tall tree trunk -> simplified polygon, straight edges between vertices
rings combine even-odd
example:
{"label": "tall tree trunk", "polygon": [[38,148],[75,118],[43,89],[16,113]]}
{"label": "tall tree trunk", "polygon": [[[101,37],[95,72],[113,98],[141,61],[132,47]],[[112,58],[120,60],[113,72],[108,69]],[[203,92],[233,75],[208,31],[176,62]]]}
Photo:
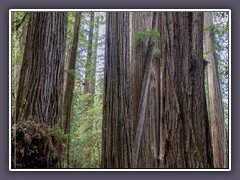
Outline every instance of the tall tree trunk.
{"label": "tall tree trunk", "polygon": [[210,118],[211,126],[211,130],[213,149],[213,158],[214,168],[226,168],[226,160],[225,145],[226,141],[225,130],[224,115],[222,102],[222,98],[220,88],[219,78],[218,75],[217,60],[214,54],[214,36],[212,26],[213,28],[213,21],[212,12],[204,12],[204,25],[207,30],[205,36],[205,40],[206,44],[205,44],[207,56],[206,60],[209,62],[207,66],[208,74],[209,99]]}
{"label": "tall tree trunk", "polygon": [[90,82],[92,82],[92,76],[91,78],[92,72],[91,74],[93,62],[92,58],[93,50],[93,40],[94,24],[94,12],[90,12],[90,18],[89,29],[88,40],[87,55],[86,68],[85,72],[85,76],[83,90],[83,94],[91,93],[90,92]]}
{"label": "tall tree trunk", "polygon": [[204,76],[203,53],[203,13],[199,12],[162,12],[160,16],[160,31],[161,35],[160,39],[161,45],[161,76],[161,106],[160,129],[160,168],[212,168],[212,163],[209,155],[212,153],[208,142],[212,140],[209,137],[209,124],[207,116],[206,102],[204,90]]}
{"label": "tall tree trunk", "polygon": [[66,37],[66,33],[67,13],[59,12],[37,12],[31,14],[28,28],[26,44],[20,78],[16,107],[16,122],[33,118],[41,122],[43,122],[53,126],[60,120],[60,112],[62,101],[63,77],[64,60]]}
{"label": "tall tree trunk", "polygon": [[[74,24],[75,18],[75,12],[71,12],[73,13],[68,13],[68,19],[67,34],[66,45],[66,49],[64,65],[64,77],[63,90],[63,94],[65,97],[66,92],[68,76],[69,72],[69,66],[71,55],[73,43],[73,38],[71,37],[74,37],[75,23]],[[63,117],[62,119],[61,126],[64,130],[66,125],[65,118]]]}
{"label": "tall tree trunk", "polygon": [[99,26],[100,16],[97,12],[96,14],[95,19],[95,25],[94,30],[95,30],[93,47],[91,48],[93,48],[92,65],[92,69],[90,73],[92,74],[90,74],[91,80],[89,86],[89,92],[93,95],[95,94],[96,78],[96,70],[97,54],[98,45],[99,35]]}
{"label": "tall tree trunk", "polygon": [[[26,43],[20,77],[16,103],[15,132],[15,139],[13,151],[14,151],[15,160],[14,167],[39,168],[57,167],[60,160],[53,155],[53,151],[60,154],[62,143],[60,146],[59,151],[54,147],[58,144],[53,139],[52,135],[47,134],[54,126],[60,124],[63,92],[63,81],[64,61],[66,41],[67,13],[65,12],[32,12],[29,19]],[[31,145],[25,147],[26,137],[32,141]],[[20,146],[24,146],[23,148],[27,153],[23,155],[19,154],[19,150],[23,147]],[[35,153],[32,149],[34,142],[39,153]],[[41,137],[36,139],[36,136],[30,134],[35,131]],[[23,126],[27,133],[21,134]]]}
{"label": "tall tree trunk", "polygon": [[[96,75],[96,68],[97,50],[98,44],[99,18],[98,14],[95,18],[95,13],[91,11],[90,16],[88,38],[87,57],[85,75],[83,90],[83,94],[88,94],[87,98],[85,100],[84,109],[85,107],[84,113],[88,113],[88,111],[89,107],[93,106],[94,102],[95,87]],[[89,134],[88,135],[88,136],[92,136],[93,129],[94,123],[94,118],[90,118],[87,120],[89,125],[85,128],[85,133]],[[92,159],[93,151],[94,153],[91,143],[90,146],[85,148],[89,149],[88,150],[85,157],[88,163],[88,166],[92,166]]]}
{"label": "tall tree trunk", "polygon": [[[140,117],[144,118],[144,122],[140,143],[137,167],[140,168],[158,168],[158,161],[157,159],[159,150],[159,99],[159,80],[160,60],[154,57],[152,62],[146,59],[149,50],[148,41],[139,43],[136,47],[132,46],[133,36],[144,28],[146,28],[151,31],[153,28],[158,29],[157,27],[153,27],[153,12],[134,12],[130,14],[130,27],[131,31],[130,36],[130,43],[131,53],[130,57],[131,67],[131,91],[132,97],[131,102],[132,106],[131,113],[132,111],[133,130],[134,138],[136,138],[136,130],[139,123],[140,127],[139,118],[139,113],[143,113],[144,115]],[[145,87],[146,80],[144,80],[144,73],[150,75],[149,90],[148,95],[144,97],[147,99],[146,106],[142,106],[140,101],[142,86]],[[144,113],[140,109],[140,105],[144,108]],[[155,42],[154,48],[158,46]],[[136,164],[133,166],[136,167]],[[151,64],[149,67],[149,63]],[[148,73],[145,72],[148,71]]]}
{"label": "tall tree trunk", "polygon": [[[24,21],[25,23],[27,14],[26,12],[25,14],[21,20],[21,21],[20,25],[15,26],[15,27],[13,30],[12,34],[15,33],[15,39],[13,39],[13,41],[15,40],[15,46],[14,57],[15,63],[14,61],[15,66],[13,68],[13,73],[12,80],[13,78],[12,87],[13,91],[12,92],[12,106],[13,108],[12,113],[13,111],[12,118],[13,116],[12,120],[14,120],[16,117],[16,112],[14,108],[16,107],[16,100],[18,88],[19,79],[22,63],[23,54],[25,46],[26,40],[27,28],[22,26]],[[13,123],[13,121],[11,122]]]}
{"label": "tall tree trunk", "polygon": [[129,39],[129,12],[108,12],[106,16],[106,41],[105,62],[104,85],[103,115],[102,136],[103,139],[102,144],[102,153],[101,168],[130,168],[132,160],[132,145],[131,132],[132,127],[130,107],[131,105],[130,96],[130,81],[129,74],[130,76]]}
{"label": "tall tree trunk", "polygon": [[79,36],[80,23],[81,17],[81,13],[79,12],[77,12],[75,16],[74,34],[71,51],[69,64],[68,69],[67,83],[64,98],[63,114],[65,119],[65,133],[68,134],[67,149],[67,167],[69,167],[69,156],[70,138],[70,132],[72,117],[73,98],[73,94],[75,81],[75,72],[77,55],[77,51]]}
{"label": "tall tree trunk", "polygon": [[[97,61],[98,46],[99,34],[99,29],[100,19],[100,15],[97,11],[95,14],[94,37],[93,41],[93,48],[92,65],[92,69],[90,73],[91,80],[89,84],[89,91],[92,97],[91,96],[91,101],[92,105],[94,105],[95,91],[96,83],[96,79],[97,73],[96,75]],[[94,156],[96,153],[96,146],[95,148],[91,148],[91,149],[89,152],[89,156],[91,160],[91,163]],[[95,122],[93,118],[91,118],[92,120],[89,129],[91,134],[97,130],[99,129],[94,128],[94,122]],[[96,167],[96,163],[93,162],[92,164],[95,164],[95,168]]]}
{"label": "tall tree trunk", "polygon": [[[143,130],[144,122],[145,124],[147,106],[148,100],[150,98],[148,98],[151,80],[151,69],[153,69],[152,65],[153,57],[153,52],[155,44],[154,37],[149,37],[148,45],[146,54],[145,59],[145,65],[143,77],[141,86],[140,99],[139,99],[137,115],[137,125],[134,139],[133,150],[133,166],[134,168],[138,167],[139,154],[140,144],[142,138]],[[158,13],[154,11],[152,21],[152,28],[157,30]],[[151,142],[155,140],[154,139],[148,139],[150,143]],[[153,150],[153,154],[154,154],[155,146],[151,147]],[[155,129],[152,130],[155,131]],[[152,146],[152,144],[149,145]]]}

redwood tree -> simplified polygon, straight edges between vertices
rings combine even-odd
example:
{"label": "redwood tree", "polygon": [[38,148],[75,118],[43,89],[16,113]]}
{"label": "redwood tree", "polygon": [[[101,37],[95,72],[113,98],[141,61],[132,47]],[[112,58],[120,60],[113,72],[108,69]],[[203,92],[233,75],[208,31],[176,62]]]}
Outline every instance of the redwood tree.
{"label": "redwood tree", "polygon": [[[62,144],[58,144],[59,142],[55,139],[57,135],[55,131],[51,129],[60,122],[61,116],[61,111],[63,92],[63,78],[66,37],[67,13],[65,12],[31,12],[30,16],[27,33],[26,43],[20,77],[16,103],[15,131],[15,135],[12,136],[16,138],[14,149],[15,167],[36,168],[42,167],[40,168],[56,167],[59,159],[51,152],[60,153]],[[30,148],[37,148],[37,153]],[[20,151],[24,150],[24,156]]]}
{"label": "redwood tree", "polygon": [[160,16],[160,30],[161,36],[160,40],[161,58],[160,57],[161,65],[160,75],[161,79],[161,97],[160,130],[160,167],[165,168],[212,168],[212,161],[210,157],[211,153],[211,149],[209,141],[211,141],[206,105],[204,86],[204,74],[203,51],[203,12],[162,12]]}
{"label": "redwood tree", "polygon": [[[195,12],[178,12],[174,13],[170,12],[159,13],[139,12],[107,12],[105,74],[103,112],[103,125],[102,168],[212,168],[211,149],[211,142],[209,124],[207,114],[204,85],[203,42],[203,13]],[[145,26],[150,31],[156,28],[160,33],[160,43],[154,43],[151,33],[147,33],[149,37],[145,38],[135,47],[133,44],[133,36]],[[160,57],[154,56],[152,47],[160,46]]]}
{"label": "redwood tree", "polygon": [[16,122],[33,118],[50,125],[55,125],[60,119],[60,111],[62,103],[63,78],[64,58],[65,53],[66,33],[67,13],[63,12],[33,12],[30,16],[29,27],[28,27],[26,44],[21,72],[16,105]]}
{"label": "redwood tree", "polygon": [[101,168],[130,168],[132,159],[132,136],[131,131],[132,125],[130,108],[131,104],[130,98],[130,80],[129,76],[130,71],[129,50],[129,12],[111,12],[106,14],[106,36],[105,61],[104,84],[103,116],[102,133],[102,157]]}
{"label": "redwood tree", "polygon": [[[149,168],[157,168],[158,166],[157,158],[158,148],[157,144],[159,131],[159,118],[158,114],[159,110],[159,92],[157,88],[158,78],[159,59],[154,58],[153,54],[154,49],[157,45],[156,41],[156,37],[150,36],[144,40],[132,46],[131,51],[131,80],[132,106],[131,113],[132,111],[133,131],[133,138],[134,142],[133,149],[133,162],[132,167]],[[158,24],[158,12],[135,12],[131,14],[131,25],[132,35],[133,39],[129,40],[135,42],[133,40],[135,35],[143,30],[143,28],[147,28],[147,31],[157,30]]]}

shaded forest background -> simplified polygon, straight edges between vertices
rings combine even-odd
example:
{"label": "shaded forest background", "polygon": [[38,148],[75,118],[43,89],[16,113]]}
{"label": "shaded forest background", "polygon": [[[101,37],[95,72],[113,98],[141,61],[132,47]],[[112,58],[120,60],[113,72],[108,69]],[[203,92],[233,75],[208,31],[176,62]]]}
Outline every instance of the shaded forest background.
{"label": "shaded forest background", "polygon": [[[228,12],[197,13],[184,13],[122,12],[78,12],[58,13],[12,12],[12,57],[11,61],[12,73],[12,168],[151,168],[227,168],[228,144],[228,35]],[[186,82],[181,78],[185,71],[187,76],[194,79],[190,104],[183,102],[190,95],[176,88],[183,86],[177,82]],[[188,61],[187,54],[177,57],[182,48],[193,55],[189,59],[189,70],[183,69]],[[200,95],[200,99],[193,89],[204,88]],[[177,127],[175,132],[167,129],[175,128],[175,121],[182,122]],[[196,119],[191,126],[184,125],[190,119]],[[185,34],[181,26],[189,28],[189,34]],[[181,97],[185,98],[178,108],[176,101],[181,101]],[[190,73],[193,62],[196,69]],[[191,141],[191,136],[200,135]],[[176,58],[185,60],[171,61]],[[189,106],[196,108],[188,111]],[[207,138],[202,143],[201,137]],[[190,113],[196,110],[196,115]],[[177,135],[183,133],[183,138]],[[168,50],[168,43],[172,44]],[[185,45],[192,43],[192,47]],[[191,36],[190,41],[185,40]],[[220,120],[215,123],[214,119]],[[219,108],[210,109],[215,106]],[[181,141],[188,141],[190,144]],[[206,119],[204,114],[206,109]],[[202,73],[201,77],[197,76]]]}

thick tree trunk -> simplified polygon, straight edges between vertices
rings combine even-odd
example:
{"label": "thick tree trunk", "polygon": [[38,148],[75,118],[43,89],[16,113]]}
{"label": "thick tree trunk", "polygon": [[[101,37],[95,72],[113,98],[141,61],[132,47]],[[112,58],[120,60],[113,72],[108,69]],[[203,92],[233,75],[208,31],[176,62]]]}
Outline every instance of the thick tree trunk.
{"label": "thick tree trunk", "polygon": [[[145,60],[144,59],[145,63],[144,73],[141,86],[140,99],[139,98],[137,117],[137,125],[134,139],[133,150],[133,166],[134,168],[138,167],[140,143],[142,139],[143,129],[143,127],[147,117],[145,115],[147,108],[148,98],[151,80],[151,69],[153,69],[152,65],[153,57],[153,52],[155,44],[155,42],[154,37],[150,37],[148,43],[148,45]],[[158,13],[154,11],[152,21],[152,28],[157,30]],[[154,141],[154,139],[149,139],[149,143],[150,142]],[[154,146],[151,148],[155,148]],[[155,130],[156,129],[152,130],[155,131]],[[153,144],[149,145],[152,146],[152,145]]]}
{"label": "thick tree trunk", "polygon": [[[160,68],[159,59],[153,58],[150,68],[149,93],[148,91],[146,106],[145,112],[142,118],[144,118],[144,123],[140,143],[138,158],[137,168],[157,168],[158,164],[157,160],[159,148],[159,97],[159,72]],[[136,130],[139,123],[139,117],[138,113],[140,113],[140,100],[142,88],[142,83],[145,82],[144,78],[144,74],[147,68],[149,70],[146,65],[150,62],[146,60],[148,48],[148,41],[142,42],[135,47],[131,44],[133,41],[133,36],[144,28],[146,27],[150,31],[152,28],[153,16],[153,12],[134,12],[130,14],[130,27],[131,31],[130,36],[130,43],[131,53],[130,57],[131,67],[131,92],[132,96],[131,103],[131,107],[133,127],[133,138],[136,138]],[[157,43],[153,46],[156,47]]]}
{"label": "thick tree trunk", "polygon": [[60,119],[60,112],[62,101],[63,77],[64,59],[65,51],[66,35],[67,13],[61,12],[36,12],[31,14],[27,34],[27,38],[20,78],[16,107],[16,122],[29,119],[34,119],[48,124],[54,126]]}
{"label": "thick tree trunk", "polygon": [[207,116],[206,103],[204,89],[204,76],[203,53],[203,13],[199,12],[162,12],[160,16],[160,30],[161,36],[160,40],[161,44],[161,76],[161,97],[160,138],[160,168],[212,168],[212,163],[210,158],[211,152],[209,145],[210,137],[209,124]]}
{"label": "thick tree trunk", "polygon": [[139,12],[129,13],[117,13],[107,13],[106,51],[103,118],[103,131],[102,164],[102,168],[140,168],[207,168],[212,167],[211,156],[211,141],[208,121],[206,107],[204,87],[204,69],[202,55],[202,43],[203,13],[161,13],[160,23],[159,27],[161,35],[161,61],[157,58],[148,58],[148,52],[154,47],[145,42],[141,43],[136,48],[132,46],[132,38],[135,33],[145,26],[150,29],[156,26],[152,24],[154,18],[152,13]]}
{"label": "thick tree trunk", "polygon": [[[22,66],[20,74],[20,78],[16,103],[15,131],[13,131],[15,139],[12,150],[14,151],[15,167],[32,168],[44,168],[57,167],[62,151],[62,143],[54,139],[57,135],[55,129],[56,126],[60,123],[63,94],[63,84],[64,62],[66,38],[67,16],[67,12],[31,12],[29,21],[25,48]],[[38,151],[33,151],[33,146],[36,146]],[[23,155],[19,152],[24,149],[25,154]],[[32,144],[26,144],[29,140]],[[23,129],[25,133],[22,133]],[[36,136],[37,133],[39,137]]]}
{"label": "thick tree trunk", "polygon": [[129,12],[108,12],[106,18],[106,41],[105,64],[104,87],[103,114],[102,137],[103,137],[102,146],[102,153],[101,168],[130,168],[132,160],[132,144],[131,133],[132,129],[130,107],[131,104],[130,99],[130,85],[129,72],[130,68],[129,47]]}
{"label": "thick tree trunk", "polygon": [[214,38],[213,29],[211,28],[213,25],[213,21],[212,12],[204,12],[204,25],[207,30],[205,36],[205,40],[206,44],[205,45],[207,56],[206,60],[209,62],[207,66],[208,74],[209,99],[210,118],[211,126],[211,130],[213,149],[213,158],[214,168],[226,168],[226,163],[228,162],[224,162],[226,158],[225,147],[226,139],[225,132],[224,115],[223,110],[222,99],[218,74],[217,63],[216,57],[214,55]]}
{"label": "thick tree trunk", "polygon": [[74,34],[71,51],[69,65],[68,69],[68,73],[65,93],[64,98],[63,112],[63,116],[65,119],[65,133],[68,134],[67,149],[67,165],[69,168],[69,157],[70,137],[70,132],[72,117],[73,98],[73,94],[75,81],[75,72],[77,55],[77,51],[79,36],[80,23],[81,17],[81,13],[79,12],[76,13],[74,29]]}

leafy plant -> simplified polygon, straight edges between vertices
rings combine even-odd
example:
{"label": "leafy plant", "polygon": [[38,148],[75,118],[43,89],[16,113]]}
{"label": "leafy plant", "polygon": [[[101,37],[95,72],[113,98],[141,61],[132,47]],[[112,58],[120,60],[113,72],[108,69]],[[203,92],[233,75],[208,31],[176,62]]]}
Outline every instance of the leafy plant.
{"label": "leafy plant", "polygon": [[136,47],[140,44],[142,43],[146,43],[149,38],[152,37],[158,39],[160,38],[160,34],[159,31],[158,31],[155,29],[149,29],[145,27],[144,27],[134,34],[133,39],[134,43],[133,41],[133,46]]}

